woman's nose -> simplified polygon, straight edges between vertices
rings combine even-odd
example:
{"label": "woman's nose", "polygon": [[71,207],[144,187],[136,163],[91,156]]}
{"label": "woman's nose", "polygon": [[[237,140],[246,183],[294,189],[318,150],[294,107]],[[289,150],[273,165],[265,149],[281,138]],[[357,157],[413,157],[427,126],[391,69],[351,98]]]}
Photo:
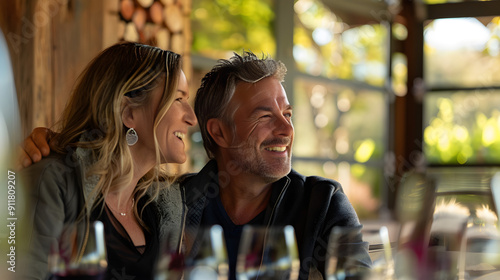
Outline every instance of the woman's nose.
{"label": "woman's nose", "polygon": [[189,105],[187,105],[186,111],[187,111],[185,115],[185,119],[186,123],[191,126],[195,126],[197,123],[197,119],[192,107]]}

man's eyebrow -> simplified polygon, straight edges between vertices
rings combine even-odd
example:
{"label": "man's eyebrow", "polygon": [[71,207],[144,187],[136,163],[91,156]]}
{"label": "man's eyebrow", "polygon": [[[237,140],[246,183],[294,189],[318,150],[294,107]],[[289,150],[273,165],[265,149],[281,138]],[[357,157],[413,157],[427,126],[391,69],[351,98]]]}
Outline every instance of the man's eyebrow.
{"label": "man's eyebrow", "polygon": [[[271,112],[273,110],[272,107],[264,106],[259,106],[255,108],[252,112],[252,114],[254,114],[258,112],[264,111],[267,112]],[[293,110],[292,105],[287,105],[285,108],[285,110]]]}
{"label": "man's eyebrow", "polygon": [[256,107],[253,111],[254,113],[260,111],[272,111],[272,108],[267,106],[260,106]]}

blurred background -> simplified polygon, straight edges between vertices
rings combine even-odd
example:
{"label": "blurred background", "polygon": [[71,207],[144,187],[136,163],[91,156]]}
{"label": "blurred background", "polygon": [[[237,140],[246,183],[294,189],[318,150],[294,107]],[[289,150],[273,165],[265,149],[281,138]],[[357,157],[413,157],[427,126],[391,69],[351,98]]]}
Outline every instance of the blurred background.
{"label": "blurred background", "polygon": [[[318,175],[338,180],[363,221],[390,219],[394,216],[400,179],[410,170],[424,170],[439,178],[440,197],[473,204],[486,204],[494,210],[488,181],[500,162],[500,1],[392,0],[99,0],[10,0],[0,2],[0,26],[8,46],[19,107],[20,125],[10,132],[24,138],[37,126],[51,127],[58,119],[77,76],[88,62],[104,48],[121,40],[135,41],[170,49],[184,56],[184,67],[193,97],[203,76],[218,60],[249,49],[257,54],[269,55],[285,63],[289,70],[284,85],[294,109],[295,141],[293,149],[293,167],[305,175]],[[190,136],[190,160],[186,165],[170,167],[178,172],[197,172],[207,161],[198,129],[194,129]],[[456,185],[465,181],[468,189],[457,191]]]}

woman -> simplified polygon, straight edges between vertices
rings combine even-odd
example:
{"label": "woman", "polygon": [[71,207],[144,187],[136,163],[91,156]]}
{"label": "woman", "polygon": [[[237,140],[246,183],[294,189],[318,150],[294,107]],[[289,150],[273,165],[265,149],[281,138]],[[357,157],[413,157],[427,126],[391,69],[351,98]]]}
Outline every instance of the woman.
{"label": "woman", "polygon": [[119,43],[103,51],[90,63],[81,75],[62,117],[60,133],[56,135],[57,144],[55,148],[56,153],[22,171],[31,185],[27,189],[34,200],[29,215],[32,228],[28,240],[30,259],[29,268],[25,272],[38,280],[48,277],[47,260],[51,244],[58,239],[64,226],[69,223],[86,224],[98,219],[104,223],[108,260],[107,278],[126,277],[125,279],[151,279],[155,260],[158,254],[161,214],[155,204],[162,185],[154,183],[168,178],[160,169],[162,163],[183,163],[186,159],[184,138],[189,126],[196,125],[196,116],[187,101],[189,97],[186,78],[181,69],[180,55],[154,47],[133,43]]}

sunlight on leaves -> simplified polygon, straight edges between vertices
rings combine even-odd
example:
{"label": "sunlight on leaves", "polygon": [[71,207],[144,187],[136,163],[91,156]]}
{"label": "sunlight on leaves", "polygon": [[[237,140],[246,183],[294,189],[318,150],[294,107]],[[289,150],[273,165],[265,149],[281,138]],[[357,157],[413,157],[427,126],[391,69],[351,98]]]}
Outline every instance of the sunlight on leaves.
{"label": "sunlight on leaves", "polygon": [[299,70],[313,75],[361,81],[378,86],[383,85],[387,75],[386,65],[387,29],[381,24],[355,26],[349,26],[319,1],[313,0],[298,0],[295,5],[296,18],[294,32],[294,46],[293,55]]}
{"label": "sunlight on leaves", "polygon": [[475,163],[497,163],[500,158],[500,112],[498,108],[500,101],[500,91],[492,91],[482,95],[476,95],[470,92],[440,93],[430,94],[426,99],[428,125],[424,131],[425,152],[429,162],[434,163],[460,164]]}
{"label": "sunlight on leaves", "polygon": [[276,51],[276,44],[273,32],[274,13],[272,0],[218,0],[214,1],[210,0],[193,0],[192,24],[193,36],[193,40],[192,49],[193,53],[198,54],[215,59],[226,58],[230,57],[235,52],[241,53],[244,50],[250,50],[257,54],[263,53],[264,54],[274,56]]}

